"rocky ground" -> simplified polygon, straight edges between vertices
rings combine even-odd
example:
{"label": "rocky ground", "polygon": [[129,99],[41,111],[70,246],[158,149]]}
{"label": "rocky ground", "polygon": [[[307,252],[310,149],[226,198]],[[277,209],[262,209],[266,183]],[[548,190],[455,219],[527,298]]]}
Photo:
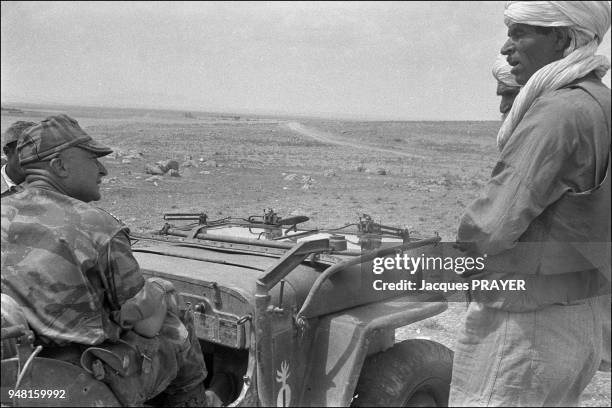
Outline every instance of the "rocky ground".
{"label": "rocky ground", "polygon": [[[98,204],[120,218],[135,230],[148,230],[161,227],[164,212],[204,212],[212,219],[230,216],[243,217],[262,214],[265,208],[274,208],[281,216],[308,215],[310,227],[333,227],[356,221],[358,214],[366,213],[382,224],[410,228],[425,236],[439,233],[444,241],[452,241],[459,218],[466,206],[479,194],[495,162],[496,152],[494,140],[498,124],[493,122],[348,122],[305,119],[287,119],[213,115],[154,114],[123,115],[73,109],[68,111],[95,138],[115,149],[115,153],[101,160],[110,172],[102,186],[103,198]],[[450,302],[448,311],[434,318],[397,330],[398,339],[417,336],[431,338],[452,348],[459,331],[466,304]],[[583,396],[583,406],[610,406],[610,373],[597,373]],[[15,120],[39,120],[47,114],[38,111],[26,110],[20,113],[2,112],[2,131]]]}

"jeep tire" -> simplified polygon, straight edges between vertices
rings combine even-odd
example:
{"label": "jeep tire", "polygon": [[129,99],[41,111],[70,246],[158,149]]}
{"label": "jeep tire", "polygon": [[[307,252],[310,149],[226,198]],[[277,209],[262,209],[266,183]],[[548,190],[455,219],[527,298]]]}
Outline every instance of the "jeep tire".
{"label": "jeep tire", "polygon": [[355,393],[352,406],[375,406],[379,407],[396,406],[406,407],[423,406],[447,406],[452,370],[453,351],[436,342],[422,339],[405,340],[396,344],[388,350],[369,356],[364,363]]}

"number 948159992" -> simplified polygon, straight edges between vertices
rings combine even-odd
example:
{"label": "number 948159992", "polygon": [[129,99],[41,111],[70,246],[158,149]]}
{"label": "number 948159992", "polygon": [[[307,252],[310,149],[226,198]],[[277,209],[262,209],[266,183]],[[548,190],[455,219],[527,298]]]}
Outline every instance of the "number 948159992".
{"label": "number 948159992", "polygon": [[66,399],[66,391],[58,389],[9,389],[8,394],[9,398],[26,399]]}

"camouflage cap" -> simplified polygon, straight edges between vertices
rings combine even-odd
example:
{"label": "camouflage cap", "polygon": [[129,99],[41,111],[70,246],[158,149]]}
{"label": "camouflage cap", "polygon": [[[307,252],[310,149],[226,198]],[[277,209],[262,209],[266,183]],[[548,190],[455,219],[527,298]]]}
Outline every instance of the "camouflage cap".
{"label": "camouflage cap", "polygon": [[29,128],[24,132],[18,142],[17,148],[20,164],[23,165],[34,162],[48,160],[60,152],[71,147],[77,147],[85,149],[94,153],[100,157],[112,153],[112,149],[101,144],[93,140],[79,125],[77,121],[64,114],[47,117],[37,125]]}
{"label": "camouflage cap", "polygon": [[17,121],[9,126],[9,128],[5,131],[3,139],[2,147],[3,147],[10,143],[16,142],[21,134],[27,129],[32,126],[36,125],[36,122],[22,121]]}

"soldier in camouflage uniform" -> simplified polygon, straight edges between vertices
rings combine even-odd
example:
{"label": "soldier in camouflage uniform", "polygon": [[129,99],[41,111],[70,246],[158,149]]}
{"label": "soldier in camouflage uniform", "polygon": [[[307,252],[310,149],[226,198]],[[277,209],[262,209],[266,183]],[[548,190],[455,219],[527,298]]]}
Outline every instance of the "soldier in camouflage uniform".
{"label": "soldier in camouflage uniform", "polygon": [[17,147],[20,161],[26,175],[26,186],[19,191],[2,198],[1,215],[2,274],[1,292],[10,296],[23,308],[30,326],[46,349],[67,349],[80,344],[79,352],[89,346],[104,347],[127,342],[145,356],[137,374],[127,378],[119,378],[113,370],[106,370],[105,380],[124,405],[139,405],[164,391],[167,405],[202,406],[206,404],[203,382],[206,376],[206,369],[201,351],[192,329],[188,330],[179,319],[176,295],[171,284],[160,279],[145,280],[131,251],[127,227],[106,212],[87,203],[100,199],[99,184],[107,171],[97,159],[113,151],[98,143],[81,129],[77,122],[66,115],[50,116],[22,134]]}
{"label": "soldier in camouflage uniform", "polygon": [[3,162],[0,172],[1,195],[3,196],[11,193],[18,185],[24,181],[25,176],[20,166],[16,149],[18,139],[22,132],[28,128],[35,125],[37,123],[25,121],[17,121],[9,126],[9,127],[4,134],[2,148],[3,152],[6,156],[6,163]]}

